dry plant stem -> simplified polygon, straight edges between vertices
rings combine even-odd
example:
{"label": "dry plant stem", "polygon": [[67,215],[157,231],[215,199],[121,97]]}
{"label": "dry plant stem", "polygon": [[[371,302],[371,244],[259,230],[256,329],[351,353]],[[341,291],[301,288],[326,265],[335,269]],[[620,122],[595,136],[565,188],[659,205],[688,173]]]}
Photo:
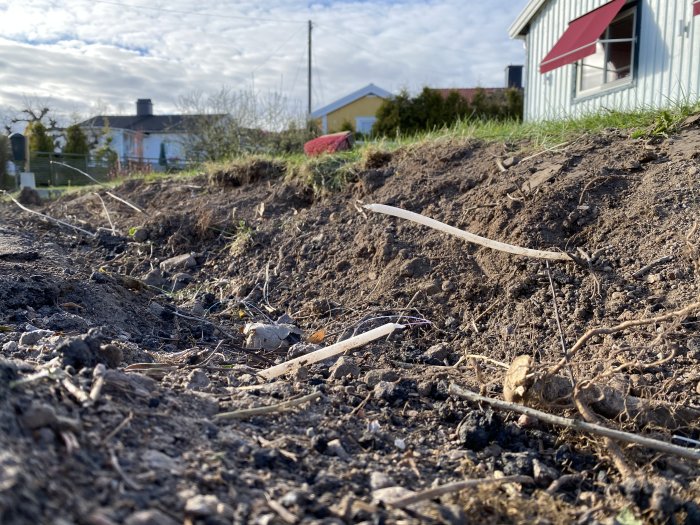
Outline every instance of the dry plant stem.
{"label": "dry plant stem", "polygon": [[82,404],[87,403],[90,399],[87,393],[83,391],[77,386],[67,377],[63,379],[62,384],[66,389],[76,400]]}
{"label": "dry plant stem", "polygon": [[129,413],[113,430],[102,439],[102,443],[106,443],[114,437],[123,429],[130,423],[133,418],[133,412],[129,412]]}
{"label": "dry plant stem", "polygon": [[111,216],[106,206],[104,201],[100,195],[98,194],[100,193],[95,192],[94,195],[96,195],[100,201],[101,203],[110,225],[112,235],[115,235],[116,231],[115,226],[111,218]]}
{"label": "dry plant stem", "polygon": [[631,275],[635,278],[640,278],[643,276],[654,267],[658,265],[666,263],[672,261],[674,258],[673,254],[668,256],[665,256],[657,259],[644,266],[637,271]]}
{"label": "dry plant stem", "polygon": [[512,254],[541,259],[560,261],[575,262],[571,256],[565,253],[529,249],[488,239],[454,227],[423,215],[387,205],[375,204],[370,204],[363,206],[369,210],[375,212],[393,216],[411,221],[463,239],[469,242],[492,249]]}
{"label": "dry plant stem", "polygon": [[[604,436],[603,440],[605,445],[612,456],[613,462],[620,473],[623,477],[628,478],[636,477],[633,470],[629,465],[619,445],[608,436]],[[581,394],[581,390],[578,385],[574,387],[573,397],[576,408],[585,420],[590,424],[599,424],[600,420],[592,411],[583,400]]]}
{"label": "dry plant stem", "polygon": [[533,484],[534,480],[528,476],[514,475],[516,476],[507,476],[500,478],[472,479],[450,483],[429,489],[388,502],[389,505],[395,508],[404,508],[410,505],[429,500],[448,494],[458,492],[463,490],[485,485],[499,485],[507,483]]}
{"label": "dry plant stem", "polygon": [[106,368],[104,364],[100,363],[101,364],[96,365],[93,372],[93,378],[94,378],[90,393],[89,395],[90,401],[94,403],[98,401],[101,395],[103,387],[104,387],[105,379]]}
{"label": "dry plant stem", "polygon": [[616,440],[639,445],[661,452],[675,455],[696,461],[700,460],[700,451],[682,447],[658,440],[626,432],[616,430],[600,425],[558,416],[518,404],[482,396],[464,389],[455,384],[451,384],[449,388],[450,394],[475,402],[483,402],[500,409],[524,414],[550,424],[561,426],[579,431],[612,438]]}
{"label": "dry plant stem", "polygon": [[265,497],[268,505],[273,511],[277,513],[282,520],[286,523],[292,525],[296,524],[299,520],[297,516],[288,510],[282,505],[278,502],[271,498],[269,494],[265,493]]}
{"label": "dry plant stem", "polygon": [[562,147],[569,145],[569,142],[564,142],[562,143],[561,143],[529,156],[524,158],[520,161],[521,163],[528,160],[535,158],[546,153],[554,151]]}
{"label": "dry plant stem", "polygon": [[457,367],[463,361],[469,359],[479,360],[487,362],[493,364],[502,368],[509,369],[509,364],[484,356],[480,354],[464,354],[460,359],[453,367]]}
{"label": "dry plant stem", "polygon": [[259,415],[271,414],[285,411],[308,402],[314,401],[319,398],[323,397],[322,392],[314,392],[314,393],[273,405],[266,406],[221,413],[214,416],[214,420],[221,421],[235,419],[242,419]]}
{"label": "dry plant stem", "polygon": [[63,221],[59,220],[42,213],[32,210],[24,206],[15,199],[8,195],[11,200],[21,209],[29,213],[37,215],[52,222],[68,227],[74,230],[84,234],[92,237],[96,237],[96,234],[83,229]]}
{"label": "dry plant stem", "polygon": [[[96,179],[87,173],[75,167],[61,162],[51,161],[52,164],[58,164],[78,172],[85,176],[92,181],[104,188],[109,187]],[[107,190],[106,194],[118,201],[130,207],[136,211],[140,213],[145,213],[144,210]]]}
{"label": "dry plant stem", "polygon": [[406,326],[395,323],[388,323],[364,333],[339,342],[324,348],[299,357],[264,370],[258,373],[263,378],[269,380],[280,376],[290,371],[298,366],[303,366],[315,363],[340,354],[344,352],[358,347],[382,337],[387,336],[397,329],[402,329]]}
{"label": "dry plant stem", "polygon": [[[631,328],[670,320],[677,317],[684,318],[688,316],[696,310],[700,309],[700,302],[695,302],[683,308],[657,317],[627,321],[613,327],[602,327],[591,329],[581,336],[569,351],[569,357],[571,357],[584,346],[587,341],[593,337],[599,335],[607,335]],[[559,363],[551,368],[547,373],[550,375],[554,375],[566,365],[566,360],[562,359]]]}
{"label": "dry plant stem", "polygon": [[563,356],[567,364],[570,380],[573,388],[576,384],[568,353],[559,315],[556,294],[548,260],[546,262],[546,268],[550,285],[551,294],[552,292],[554,313],[562,348]]}
{"label": "dry plant stem", "polygon": [[110,460],[113,468],[120,476],[126,485],[133,490],[140,490],[143,488],[135,482],[124,472],[119,463],[114,449],[110,447],[109,451],[110,453]]}

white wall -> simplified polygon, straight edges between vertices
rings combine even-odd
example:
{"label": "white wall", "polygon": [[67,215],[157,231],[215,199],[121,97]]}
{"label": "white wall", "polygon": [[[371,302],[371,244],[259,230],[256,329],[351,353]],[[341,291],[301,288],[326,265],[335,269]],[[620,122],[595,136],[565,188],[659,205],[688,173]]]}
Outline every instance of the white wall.
{"label": "white wall", "polygon": [[[568,117],[594,112],[603,108],[625,110],[649,107],[663,107],[685,100],[696,101],[700,93],[700,16],[692,17],[692,0],[640,0],[638,14],[641,18],[638,37],[638,58],[635,78],[631,84],[576,100],[574,95],[575,81],[575,66],[571,64],[542,75],[539,71],[539,64],[566,29],[570,21],[608,2],[610,0],[550,0],[531,22],[530,30],[526,38],[527,54],[525,73],[525,120],[542,120]],[[687,33],[679,29],[688,24]]]}

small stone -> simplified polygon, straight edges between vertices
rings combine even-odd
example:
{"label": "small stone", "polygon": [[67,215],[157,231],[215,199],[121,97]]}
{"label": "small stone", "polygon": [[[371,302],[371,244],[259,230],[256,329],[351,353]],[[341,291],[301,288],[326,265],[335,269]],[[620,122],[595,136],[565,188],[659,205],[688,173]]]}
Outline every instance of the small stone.
{"label": "small stone", "polygon": [[37,403],[33,403],[22,415],[20,419],[23,426],[29,430],[33,430],[45,427],[52,427],[56,426],[58,420],[54,409],[50,405]]}
{"label": "small stone", "polygon": [[502,161],[503,168],[504,167],[507,169],[516,165],[520,162],[520,158],[515,156],[511,156],[506,158]]}
{"label": "small stone", "polygon": [[91,280],[97,283],[103,284],[109,282],[109,279],[106,274],[103,273],[99,271],[93,271],[90,276],[90,280]]}
{"label": "small stone", "polygon": [[26,332],[22,334],[18,343],[24,346],[31,346],[35,344],[40,340],[45,337],[50,336],[54,334],[54,332],[49,330],[33,330],[35,331]]}
{"label": "small stone", "polygon": [[123,359],[123,353],[121,349],[117,346],[113,344],[109,344],[100,346],[100,351],[98,352],[99,360],[103,362],[107,367],[112,368],[117,368],[121,363]]}
{"label": "small stone", "polygon": [[165,280],[161,271],[159,268],[155,268],[147,273],[142,280],[146,285],[158,288],[162,288],[165,284]]}
{"label": "small stone", "polygon": [[3,352],[8,353],[13,353],[17,351],[18,349],[18,343],[15,341],[7,341],[2,347]]}
{"label": "small stone", "polygon": [[134,513],[127,517],[124,522],[124,525],[178,525],[178,523],[169,516],[158,510],[142,510]]}
{"label": "small stone", "polygon": [[396,484],[392,477],[385,473],[377,471],[373,471],[370,475],[370,488],[374,491],[384,488],[389,487],[396,486]]}
{"label": "small stone", "polygon": [[139,228],[134,232],[133,236],[133,240],[137,242],[145,242],[149,237],[149,231],[145,228]]}
{"label": "small stone", "polygon": [[448,356],[452,354],[452,351],[449,344],[445,343],[439,343],[428,348],[428,350],[424,353],[424,357],[429,360],[437,360],[435,361],[443,362]]}
{"label": "small stone", "polygon": [[339,439],[335,439],[328,442],[325,451],[325,453],[329,455],[333,455],[345,461],[350,461],[351,457],[343,447]]}
{"label": "small stone", "polygon": [[185,288],[189,283],[193,281],[193,277],[187,273],[182,272],[174,275],[172,279],[171,290],[175,292],[179,291]]}
{"label": "small stone", "polygon": [[441,287],[442,291],[447,292],[451,292],[455,290],[456,289],[456,285],[451,281],[444,281]]}
{"label": "small stone", "polygon": [[171,272],[175,270],[189,269],[197,266],[196,260],[192,254],[185,254],[177,256],[165,260],[160,263],[160,269],[164,271]]}
{"label": "small stone", "polygon": [[142,455],[143,462],[149,467],[155,470],[162,470],[174,473],[178,472],[180,469],[177,461],[161,451],[153,449],[147,449]]}
{"label": "small stone", "polygon": [[379,382],[383,381],[387,381],[391,382],[399,380],[400,376],[395,370],[389,369],[375,369],[367,372],[364,377],[364,382],[371,388],[375,387]]}
{"label": "small stone", "polygon": [[427,258],[419,257],[410,260],[404,263],[399,270],[399,277],[419,278],[424,276],[431,271],[430,263]]}
{"label": "small stone", "polygon": [[360,375],[360,368],[353,358],[341,356],[330,369],[330,378],[338,380],[345,377],[356,378]]}
{"label": "small stone", "polygon": [[186,388],[190,390],[201,390],[209,386],[210,382],[209,378],[206,373],[201,370],[194,369],[189,375],[188,374]]}
{"label": "small stone", "polygon": [[553,468],[548,466],[542,462],[537,459],[533,459],[533,475],[535,482],[543,486],[547,485],[548,486],[551,482],[559,477],[559,474],[557,470]]}
{"label": "small stone", "polygon": [[215,495],[197,495],[188,499],[185,505],[185,513],[191,516],[204,518],[212,516],[220,516],[226,518],[231,518],[235,515],[233,509],[228,505],[221,502]]}

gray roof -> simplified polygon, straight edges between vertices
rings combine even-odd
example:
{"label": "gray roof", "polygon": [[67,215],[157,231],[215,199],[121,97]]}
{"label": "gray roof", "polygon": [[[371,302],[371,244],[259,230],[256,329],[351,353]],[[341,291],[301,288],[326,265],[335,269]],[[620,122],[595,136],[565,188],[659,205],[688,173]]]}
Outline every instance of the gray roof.
{"label": "gray roof", "polygon": [[169,133],[185,132],[191,129],[196,120],[207,118],[218,119],[224,115],[148,115],[142,116],[132,115],[128,116],[120,115],[113,116],[103,115],[99,115],[79,123],[80,127],[95,127],[99,128],[105,126],[105,118],[111,129],[122,129],[134,131],[140,131],[148,133],[154,132]]}

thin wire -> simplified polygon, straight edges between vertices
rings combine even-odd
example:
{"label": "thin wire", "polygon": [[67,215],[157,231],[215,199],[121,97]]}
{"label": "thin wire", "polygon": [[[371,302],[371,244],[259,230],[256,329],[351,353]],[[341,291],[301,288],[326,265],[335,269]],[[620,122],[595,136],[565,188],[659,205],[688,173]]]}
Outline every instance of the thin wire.
{"label": "thin wire", "polygon": [[560,321],[555,290],[550,268],[549,261],[545,260],[550,286],[551,293],[552,293],[555,317],[561,344],[565,360],[567,364],[572,387],[575,387],[576,385],[570,361],[569,353],[566,344]]}
{"label": "thin wire", "polygon": [[296,20],[260,17],[253,17],[232,15],[228,15],[187,10],[178,10],[159,7],[134,4],[130,4],[106,0],[93,0],[93,3],[96,3],[128,8],[138,10],[148,10],[178,14],[212,17],[223,19],[252,20],[280,23],[307,24],[309,20]]}
{"label": "thin wire", "polygon": [[300,33],[303,28],[299,28],[291,33],[291,35],[276,48],[263,60],[263,62],[254,69],[253,68],[252,75],[265,65],[272,57],[276,55],[278,51],[292,40],[296,36]]}

